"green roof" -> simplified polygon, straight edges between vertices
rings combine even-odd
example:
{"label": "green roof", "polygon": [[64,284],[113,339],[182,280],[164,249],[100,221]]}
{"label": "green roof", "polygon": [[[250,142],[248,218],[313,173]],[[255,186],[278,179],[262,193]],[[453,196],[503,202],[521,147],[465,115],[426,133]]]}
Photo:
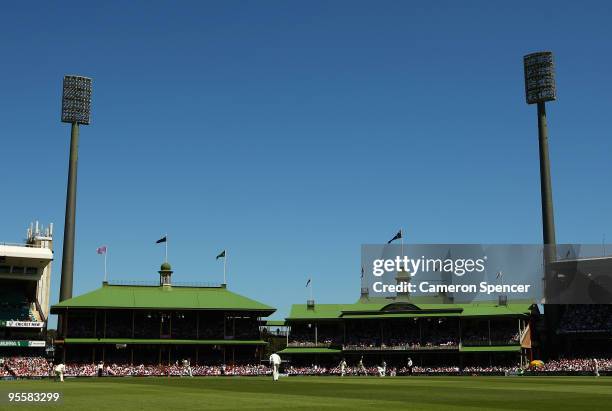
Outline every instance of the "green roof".
{"label": "green roof", "polygon": [[277,353],[282,354],[337,354],[342,352],[338,349],[322,348],[310,348],[288,347]]}
{"label": "green roof", "polygon": [[[309,310],[306,304],[296,304],[292,306],[290,314],[287,320],[334,319],[349,318],[353,319],[360,318],[366,319],[379,318],[441,317],[467,317],[490,316],[519,316],[529,314],[531,303],[510,303],[506,306],[491,302],[485,302],[466,304],[418,304],[406,302],[387,301],[381,302],[360,302],[352,304],[315,304],[314,308]],[[397,309],[404,305],[405,309]]]}
{"label": "green roof", "polygon": [[67,308],[99,308],[152,309],[187,309],[220,310],[230,309],[237,310],[262,311],[270,314],[276,310],[267,305],[232,292],[223,287],[196,287],[166,286],[129,286],[104,284],[102,287],[90,292],[61,302],[50,307],[53,314]]}
{"label": "green roof", "polygon": [[510,346],[467,346],[469,347],[464,346],[460,347],[460,352],[521,352],[521,345],[512,345]]}
{"label": "green roof", "polygon": [[64,338],[64,344],[133,344],[156,345],[164,344],[183,345],[263,345],[268,344],[264,341],[260,340],[191,340],[169,339],[141,339],[119,338]]}
{"label": "green roof", "polygon": [[288,320],[297,319],[337,319],[339,318],[344,307],[350,306],[352,305],[334,304],[316,304],[312,310],[307,308],[307,306],[302,304],[296,304],[292,306]]}

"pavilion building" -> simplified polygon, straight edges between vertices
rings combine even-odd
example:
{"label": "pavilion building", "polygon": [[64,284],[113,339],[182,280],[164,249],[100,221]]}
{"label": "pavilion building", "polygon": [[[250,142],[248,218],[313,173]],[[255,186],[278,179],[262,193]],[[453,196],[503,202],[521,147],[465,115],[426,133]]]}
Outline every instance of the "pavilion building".
{"label": "pavilion building", "polygon": [[272,307],[228,290],[226,284],[215,286],[184,286],[172,283],[172,268],[167,262],[162,264],[159,273],[159,284],[147,285],[122,285],[103,282],[102,287],[90,292],[61,302],[51,307],[51,313],[59,315],[62,322],[56,342],[57,360],[70,363],[86,363],[99,362],[123,364],[171,364],[188,358],[192,364],[207,364],[257,363],[262,359],[266,343],[261,339],[260,326],[264,318],[276,311]]}

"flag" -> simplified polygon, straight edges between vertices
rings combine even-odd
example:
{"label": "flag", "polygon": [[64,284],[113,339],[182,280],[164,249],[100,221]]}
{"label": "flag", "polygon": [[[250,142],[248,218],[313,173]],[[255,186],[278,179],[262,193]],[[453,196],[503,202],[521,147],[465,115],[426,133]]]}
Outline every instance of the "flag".
{"label": "flag", "polygon": [[365,278],[364,277],[364,269],[362,265],[361,270],[361,279]]}
{"label": "flag", "polygon": [[397,233],[392,239],[387,242],[387,244],[389,244],[398,239],[399,239],[403,238],[402,233],[402,229],[400,229]]}
{"label": "flag", "polygon": [[224,250],[216,256],[216,260],[218,260],[220,258],[225,258],[226,256],[226,250]]}
{"label": "flag", "polygon": [[99,247],[96,250],[97,254],[106,254],[107,252],[107,246],[104,245]]}
{"label": "flag", "polygon": [[311,284],[311,279],[309,278],[306,284],[306,288],[307,287]]}
{"label": "flag", "polygon": [[167,236],[165,236],[160,239],[156,241],[156,244],[163,243],[167,242]]}
{"label": "flag", "polygon": [[498,279],[504,276],[503,275],[503,274],[500,270],[498,273],[497,271],[496,278],[497,279]]}

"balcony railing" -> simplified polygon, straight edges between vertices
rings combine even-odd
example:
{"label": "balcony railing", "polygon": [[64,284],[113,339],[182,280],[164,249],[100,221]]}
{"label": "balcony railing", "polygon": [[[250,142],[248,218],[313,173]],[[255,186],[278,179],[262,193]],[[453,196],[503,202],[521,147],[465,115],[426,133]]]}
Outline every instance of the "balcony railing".
{"label": "balcony railing", "polygon": [[443,350],[458,350],[459,346],[458,344],[442,345],[410,345],[388,346],[385,345],[379,346],[349,345],[343,345],[342,349],[345,351],[420,351]]}
{"label": "balcony railing", "polygon": [[298,348],[328,348],[333,344],[331,343],[325,343],[305,342],[290,342],[287,346],[287,347]]}
{"label": "balcony railing", "polygon": [[20,243],[16,243],[0,242],[0,246],[15,246],[19,247],[36,248],[44,248],[42,244],[38,244]]}

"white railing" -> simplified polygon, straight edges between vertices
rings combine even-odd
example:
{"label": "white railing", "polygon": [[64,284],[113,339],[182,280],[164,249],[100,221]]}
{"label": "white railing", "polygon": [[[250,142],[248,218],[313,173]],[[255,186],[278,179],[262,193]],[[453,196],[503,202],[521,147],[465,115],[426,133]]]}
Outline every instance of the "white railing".
{"label": "white railing", "polygon": [[36,244],[18,243],[14,243],[0,242],[0,246],[16,246],[20,247],[37,248],[43,248],[42,244]]}

